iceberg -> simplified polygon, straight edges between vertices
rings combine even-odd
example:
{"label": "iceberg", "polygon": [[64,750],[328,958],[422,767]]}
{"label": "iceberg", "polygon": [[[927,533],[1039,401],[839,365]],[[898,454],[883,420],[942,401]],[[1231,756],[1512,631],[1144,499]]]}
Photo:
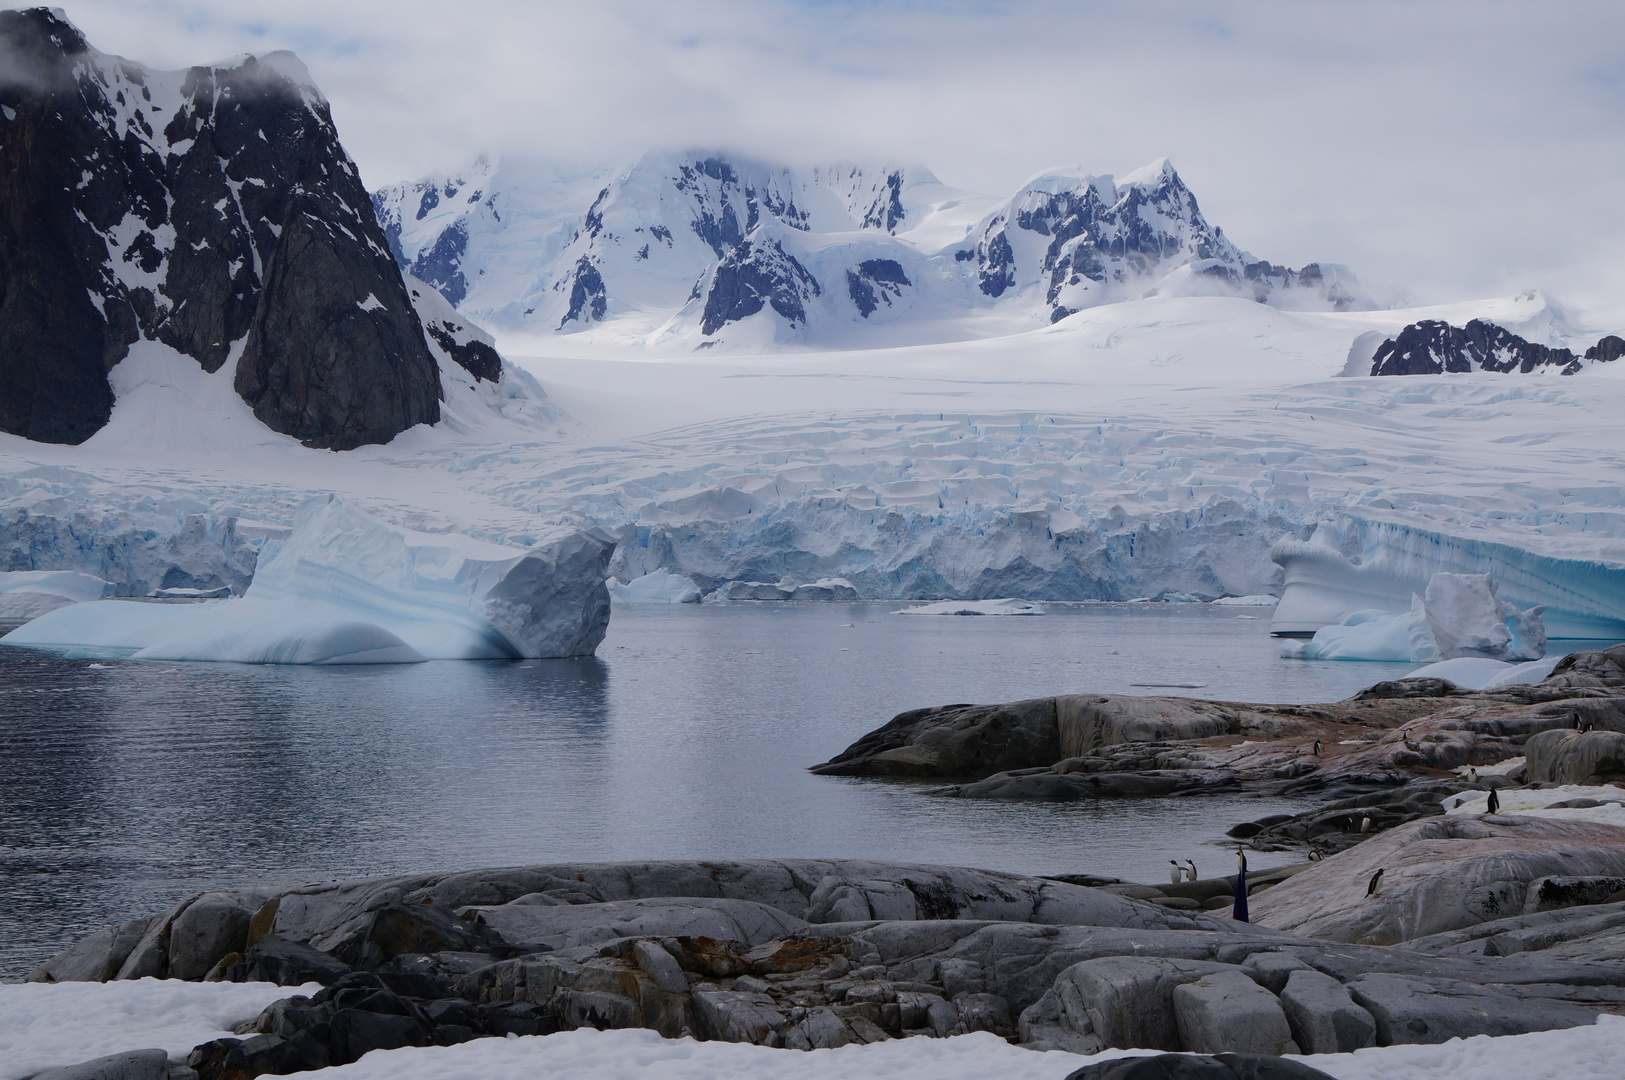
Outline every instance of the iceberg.
{"label": "iceberg", "polygon": [[1546,639],[1541,606],[1522,610],[1499,599],[1497,582],[1489,575],[1434,573],[1423,597],[1413,595],[1410,610],[1400,614],[1372,608],[1352,612],[1336,623],[1317,630],[1311,640],[1284,642],[1280,653],[1284,658],[1314,660],[1348,660],[1426,663],[1468,657],[1495,662],[1540,660],[1546,653]]}
{"label": "iceberg", "polygon": [[174,604],[108,599],[61,608],[22,626],[0,643],[62,648],[159,660],[196,660],[272,664],[402,663],[433,659],[543,658],[591,655],[606,634],[611,604],[604,579],[614,540],[598,530],[577,531],[525,551],[459,536],[419,533],[390,526],[331,497],[306,502],[286,540],[268,540],[249,588],[241,598]]}
{"label": "iceberg", "polygon": [[661,569],[623,583],[612,577],[606,581],[612,602],[627,604],[675,604],[698,603],[701,597],[700,589],[692,579]]}
{"label": "iceberg", "polygon": [[1283,590],[1270,625],[1277,636],[1304,635],[1340,622],[1353,612],[1374,609],[1403,615],[1438,573],[1492,575],[1505,601],[1527,607],[1542,606],[1546,633],[1559,638],[1625,638],[1625,567],[1606,558],[1561,557],[1487,539],[1465,538],[1396,521],[1344,515],[1337,521],[1318,525],[1308,541],[1286,538],[1276,542],[1269,557],[1283,569]]}
{"label": "iceberg", "polygon": [[1512,685],[1540,683],[1549,677],[1563,655],[1553,655],[1544,658],[1519,664],[1483,658],[1462,657],[1430,664],[1410,673],[1406,678],[1438,678],[1447,680],[1465,689],[1483,690]]}
{"label": "iceberg", "polygon": [[71,604],[99,600],[112,595],[115,590],[114,584],[93,575],[66,570],[44,571],[0,571],[0,622],[26,621]]}
{"label": "iceberg", "polygon": [[1035,616],[1044,614],[1044,609],[1041,605],[1017,599],[1006,598],[975,601],[947,601],[902,609],[892,613],[900,615],[1000,616]]}

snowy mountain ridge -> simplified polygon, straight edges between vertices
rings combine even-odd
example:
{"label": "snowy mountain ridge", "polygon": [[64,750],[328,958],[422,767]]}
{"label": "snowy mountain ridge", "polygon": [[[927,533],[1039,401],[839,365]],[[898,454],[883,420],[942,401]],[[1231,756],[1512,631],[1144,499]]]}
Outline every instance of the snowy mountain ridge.
{"label": "snowy mountain ridge", "polygon": [[922,167],[840,165],[798,170],[720,153],[650,154],[584,195],[604,173],[482,157],[461,173],[383,188],[372,197],[392,250],[403,267],[439,288],[460,309],[502,332],[532,335],[584,332],[631,344],[733,351],[794,344],[837,348],[978,337],[1018,331],[1100,305],[1155,294],[1240,296],[1281,307],[1311,310],[1369,309],[1376,306],[1349,271],[1326,263],[1291,269],[1251,257],[1205,220],[1191,191],[1165,159],[1116,180],[1074,168],[1041,172],[1003,202],[951,189]]}

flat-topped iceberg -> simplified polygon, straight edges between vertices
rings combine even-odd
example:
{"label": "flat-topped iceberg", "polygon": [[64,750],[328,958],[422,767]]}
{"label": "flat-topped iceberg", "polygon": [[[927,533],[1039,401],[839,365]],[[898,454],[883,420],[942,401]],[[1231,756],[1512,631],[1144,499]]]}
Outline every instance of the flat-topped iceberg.
{"label": "flat-topped iceberg", "polygon": [[106,600],[65,607],[29,622],[0,641],[4,643],[97,651],[146,659],[292,664],[398,663],[434,659],[545,658],[590,655],[605,636],[611,608],[605,578],[614,540],[597,530],[573,533],[527,551],[457,536],[419,533],[392,527],[331,497],[306,503],[287,539],[267,542],[250,587],[242,598],[190,604],[169,604]]}
{"label": "flat-topped iceberg", "polygon": [[990,616],[1033,616],[1045,614],[1041,605],[1017,599],[1002,598],[973,601],[943,601],[896,611],[892,614],[907,615]]}

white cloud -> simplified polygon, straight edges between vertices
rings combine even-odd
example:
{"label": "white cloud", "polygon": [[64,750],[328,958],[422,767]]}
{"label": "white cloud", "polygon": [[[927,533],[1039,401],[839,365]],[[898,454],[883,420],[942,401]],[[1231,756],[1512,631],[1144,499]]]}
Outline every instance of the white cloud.
{"label": "white cloud", "polygon": [[274,7],[245,0],[85,0],[67,11],[99,48],[165,67],[280,47],[298,51],[332,102],[342,137],[371,185],[447,168],[487,148],[618,163],[653,147],[716,145],[789,160],[880,158],[928,163],[946,182],[1003,194],[1036,170],[1065,162],[1119,174],[1164,154],[1174,159],[1214,221],[1255,254],[1294,265],[1315,259],[1347,263],[1372,285],[1439,301],[1538,286],[1584,304],[1625,286],[1619,255],[1625,231],[1617,180],[1625,163],[1625,68],[1613,53],[1625,33],[1625,7],[1609,3],[1531,4],[1498,0],[1319,2],[858,2],[600,0],[584,3],[286,0]]}

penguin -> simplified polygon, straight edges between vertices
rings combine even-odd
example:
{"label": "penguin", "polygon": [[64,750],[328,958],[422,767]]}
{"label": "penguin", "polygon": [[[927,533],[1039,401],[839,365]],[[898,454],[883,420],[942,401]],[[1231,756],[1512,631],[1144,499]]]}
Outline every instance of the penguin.
{"label": "penguin", "polygon": [[1244,850],[1238,848],[1237,852],[1238,870],[1234,895],[1232,917],[1235,921],[1250,922],[1247,900],[1247,863]]}
{"label": "penguin", "polygon": [[1311,862],[1315,862],[1322,861],[1324,857],[1323,853],[1317,849],[1312,849],[1308,855],[1308,860]]}
{"label": "penguin", "polygon": [[1491,814],[1498,814],[1500,807],[1500,801],[1496,790],[1491,789],[1488,796],[1486,813]]}
{"label": "penguin", "polygon": [[1193,882],[1198,880],[1198,873],[1193,860],[1186,859],[1186,870],[1189,876],[1188,880]]}
{"label": "penguin", "polygon": [[1371,878],[1368,885],[1367,896],[1369,898],[1378,896],[1383,876],[1385,872],[1385,868],[1379,868]]}
{"label": "penguin", "polygon": [[1477,782],[1477,774],[1476,767],[1468,766],[1468,779],[1473,782]]}
{"label": "penguin", "polygon": [[1317,757],[1321,755],[1322,749],[1322,745],[1321,741],[1317,739],[1313,745],[1313,755]]}
{"label": "penguin", "polygon": [[1176,860],[1170,859],[1170,869],[1169,874],[1171,883],[1178,884],[1184,880],[1184,870]]}
{"label": "penguin", "polygon": [[1362,834],[1368,834],[1371,828],[1372,820],[1369,813],[1362,818],[1358,831]]}

